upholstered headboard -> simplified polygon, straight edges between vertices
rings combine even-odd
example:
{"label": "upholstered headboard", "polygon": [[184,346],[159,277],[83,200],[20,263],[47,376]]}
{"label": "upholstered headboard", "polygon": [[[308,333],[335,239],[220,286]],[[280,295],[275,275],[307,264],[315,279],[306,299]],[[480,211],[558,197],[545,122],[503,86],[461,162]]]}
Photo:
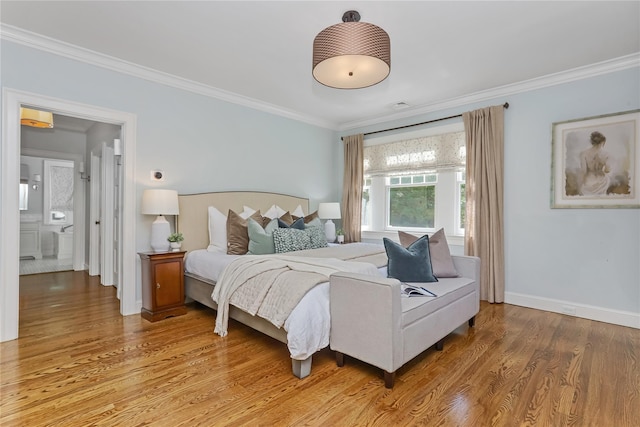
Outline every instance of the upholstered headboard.
{"label": "upholstered headboard", "polygon": [[209,245],[208,222],[208,207],[213,206],[226,215],[229,209],[239,213],[245,205],[265,213],[274,203],[283,209],[293,212],[300,204],[305,214],[309,214],[309,199],[275,193],[242,191],[218,192],[184,195],[179,195],[179,214],[177,218],[177,230],[184,234],[183,250],[205,249]]}

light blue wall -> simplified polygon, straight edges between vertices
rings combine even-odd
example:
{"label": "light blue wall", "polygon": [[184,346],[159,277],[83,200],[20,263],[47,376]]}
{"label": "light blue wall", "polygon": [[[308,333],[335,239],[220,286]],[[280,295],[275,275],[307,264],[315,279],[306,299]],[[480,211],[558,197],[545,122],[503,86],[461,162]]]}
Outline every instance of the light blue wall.
{"label": "light blue wall", "polygon": [[364,128],[347,131],[344,135],[394,127],[453,115],[490,105],[499,105],[508,100],[510,107],[505,113],[505,238],[506,292],[528,296],[537,299],[549,299],[639,314],[640,310],[640,209],[550,209],[551,143],[551,123],[562,121],[631,110],[640,108],[640,68],[634,68],[493,100]]}
{"label": "light blue wall", "polygon": [[[136,175],[138,196],[146,188],[159,185],[150,181],[150,170],[159,168],[165,172],[165,180],[161,187],[175,189],[182,193],[230,190],[246,190],[269,191],[309,197],[311,208],[316,208],[319,201],[333,201],[338,196],[334,172],[336,151],[339,147],[335,142],[335,132],[263,112],[159,84],[51,54],[3,40],[1,45],[2,53],[1,75],[3,87],[29,92],[135,114],[137,118]],[[137,249],[148,250],[148,231],[153,218],[140,215],[137,230]]]}

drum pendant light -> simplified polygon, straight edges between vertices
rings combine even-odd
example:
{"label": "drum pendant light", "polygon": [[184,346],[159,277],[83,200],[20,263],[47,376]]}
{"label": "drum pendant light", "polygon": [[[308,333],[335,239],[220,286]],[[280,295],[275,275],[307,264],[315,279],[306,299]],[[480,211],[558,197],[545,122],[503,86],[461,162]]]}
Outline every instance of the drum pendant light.
{"label": "drum pendant light", "polygon": [[49,112],[37,110],[21,107],[20,110],[21,125],[24,125],[39,128],[53,128],[53,114]]}
{"label": "drum pendant light", "polygon": [[333,88],[344,89],[354,89],[372,86],[384,80],[390,74],[390,39],[387,33],[379,27],[370,23],[360,22],[360,14],[356,11],[346,11],[343,16],[343,22],[329,27],[320,32],[313,41],[313,76],[319,83]]}

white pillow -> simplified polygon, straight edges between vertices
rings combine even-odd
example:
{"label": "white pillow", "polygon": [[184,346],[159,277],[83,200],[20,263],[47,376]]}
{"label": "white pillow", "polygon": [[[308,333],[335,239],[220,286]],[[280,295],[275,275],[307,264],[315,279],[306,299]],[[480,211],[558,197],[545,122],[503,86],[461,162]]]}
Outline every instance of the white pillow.
{"label": "white pillow", "polygon": [[208,217],[209,239],[210,243],[207,250],[211,252],[218,252],[227,253],[227,232],[226,228],[227,216],[223,214],[213,206],[208,206]]}
{"label": "white pillow", "polygon": [[287,212],[278,206],[277,205],[273,205],[262,215],[265,217],[271,218],[269,219],[279,218]]}
{"label": "white pillow", "polygon": [[[209,245],[207,248],[208,251],[213,252],[218,252],[227,253],[227,229],[226,225],[227,221],[227,216],[219,211],[218,209],[212,206],[208,206],[208,213]],[[247,206],[243,206],[244,211],[238,215],[244,219],[249,218],[256,211]]]}
{"label": "white pillow", "polygon": [[296,209],[292,212],[291,213],[292,216],[300,217],[304,217],[305,215],[302,209],[301,205],[298,205]]}

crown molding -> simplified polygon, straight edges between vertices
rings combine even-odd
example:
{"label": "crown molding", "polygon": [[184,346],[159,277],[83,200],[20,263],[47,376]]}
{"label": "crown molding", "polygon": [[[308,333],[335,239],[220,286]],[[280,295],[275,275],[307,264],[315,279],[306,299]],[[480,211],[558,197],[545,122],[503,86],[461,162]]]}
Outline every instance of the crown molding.
{"label": "crown molding", "polygon": [[206,85],[136,64],[107,55],[9,25],[0,23],[0,38],[15,43],[107,69],[156,83],[243,106],[320,127],[334,130],[338,127],[336,123],[301,114],[269,103]]}
{"label": "crown molding", "polygon": [[506,85],[443,101],[419,106],[395,113],[340,124],[306,115],[258,100],[196,82],[126,61],[9,25],[0,23],[0,38],[19,44],[142,79],[257,110],[320,127],[340,131],[345,131],[374,125],[476,103],[561,84],[640,66],[640,52],[609,60],[512,84]]}
{"label": "crown molding", "polygon": [[374,125],[404,118],[412,117],[442,110],[459,107],[473,103],[486,101],[521,93],[557,85],[636,67],[640,67],[640,52],[625,56],[540,77],[512,84],[502,86],[443,101],[405,110],[399,113],[381,116],[374,118],[344,123],[340,125],[339,131],[344,131]]}

